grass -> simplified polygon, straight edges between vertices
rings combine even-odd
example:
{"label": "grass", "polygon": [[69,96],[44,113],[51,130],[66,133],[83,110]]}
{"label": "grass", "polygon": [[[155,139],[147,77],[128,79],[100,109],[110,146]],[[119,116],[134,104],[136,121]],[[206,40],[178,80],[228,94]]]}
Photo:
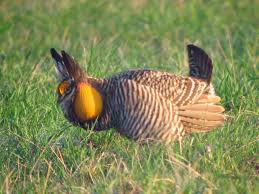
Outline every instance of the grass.
{"label": "grass", "polygon": [[[259,27],[259,3],[251,0],[237,1],[233,0],[225,1],[157,1],[153,0],[111,1],[89,1],[85,0],[75,1],[44,1],[15,0],[0,2],[0,189],[1,193],[259,193],[259,148],[258,144],[259,108]],[[57,85],[53,62],[48,51],[52,47],[67,50],[82,64],[90,75],[98,77],[105,77],[130,68],[151,68],[183,74],[188,72],[186,51],[185,46],[189,43],[194,43],[205,49],[214,60],[214,73],[213,82],[229,117],[225,126],[208,134],[194,134],[185,138],[183,152],[178,151],[180,146],[176,143],[166,147],[160,144],[150,145],[140,145],[121,136],[114,131],[95,133],[71,126],[64,118],[56,102],[55,89]]]}

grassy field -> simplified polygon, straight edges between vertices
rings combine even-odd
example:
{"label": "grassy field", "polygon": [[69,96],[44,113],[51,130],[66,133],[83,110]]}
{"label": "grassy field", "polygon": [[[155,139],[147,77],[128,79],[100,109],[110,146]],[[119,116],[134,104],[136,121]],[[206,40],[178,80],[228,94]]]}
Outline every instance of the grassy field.
{"label": "grassy field", "polygon": [[[229,1],[190,1],[142,0],[120,1],[90,1],[85,0],[75,1],[64,0],[59,1],[1,0],[0,6],[0,193],[158,193],[259,193],[259,52],[259,4],[257,0]],[[214,60],[214,71],[213,82],[229,117],[225,126],[208,134],[194,134],[186,138],[183,145],[184,149],[181,154],[178,143],[166,147],[160,144],[140,145],[121,136],[113,130],[97,133],[86,131],[72,126],[64,118],[56,102],[55,91],[57,84],[53,62],[48,51],[52,47],[67,50],[82,64],[91,76],[104,77],[132,68],[148,68],[184,74],[188,73],[186,47],[187,43],[193,43],[205,49]]]}

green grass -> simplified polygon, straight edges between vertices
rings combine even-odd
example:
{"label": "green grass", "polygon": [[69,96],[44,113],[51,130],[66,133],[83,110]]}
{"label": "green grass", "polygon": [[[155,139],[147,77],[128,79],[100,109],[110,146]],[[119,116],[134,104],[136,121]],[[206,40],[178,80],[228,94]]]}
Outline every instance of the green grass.
{"label": "green grass", "polygon": [[[7,193],[163,193],[259,193],[259,187],[259,71],[259,1],[200,1],[158,1],[154,0],[110,1],[42,1],[18,0],[9,1],[0,1],[0,192]],[[121,136],[114,131],[94,133],[71,126],[64,118],[56,102],[55,89],[57,85],[53,62],[48,51],[52,47],[67,50],[82,64],[91,76],[104,77],[132,68],[151,68],[187,75],[188,69],[185,45],[192,42],[205,49],[214,60],[214,71],[213,82],[229,117],[225,126],[208,134],[193,134],[185,139],[183,153],[180,153],[178,142],[167,147],[159,144],[151,145],[140,145]]]}

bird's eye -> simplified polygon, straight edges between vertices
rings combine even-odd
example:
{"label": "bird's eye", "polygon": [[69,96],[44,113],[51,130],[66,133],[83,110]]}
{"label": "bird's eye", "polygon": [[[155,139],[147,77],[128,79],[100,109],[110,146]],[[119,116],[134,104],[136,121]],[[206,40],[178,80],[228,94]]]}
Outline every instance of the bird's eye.
{"label": "bird's eye", "polygon": [[66,80],[62,82],[58,85],[57,92],[59,95],[63,96],[65,93],[70,87],[70,82]]}

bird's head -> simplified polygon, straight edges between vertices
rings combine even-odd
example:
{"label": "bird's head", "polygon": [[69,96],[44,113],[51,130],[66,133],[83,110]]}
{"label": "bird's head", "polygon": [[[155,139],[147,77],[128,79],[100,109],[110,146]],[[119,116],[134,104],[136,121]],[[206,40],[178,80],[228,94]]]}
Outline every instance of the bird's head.
{"label": "bird's head", "polygon": [[56,67],[57,76],[60,82],[57,88],[58,103],[59,103],[65,116],[72,122],[76,123],[80,123],[94,120],[101,114],[103,107],[103,99],[101,93],[94,85],[90,78],[86,74],[76,61],[75,59],[68,55],[65,51],[61,51],[61,56],[53,47],[50,51],[52,57],[56,63],[55,67]]}

